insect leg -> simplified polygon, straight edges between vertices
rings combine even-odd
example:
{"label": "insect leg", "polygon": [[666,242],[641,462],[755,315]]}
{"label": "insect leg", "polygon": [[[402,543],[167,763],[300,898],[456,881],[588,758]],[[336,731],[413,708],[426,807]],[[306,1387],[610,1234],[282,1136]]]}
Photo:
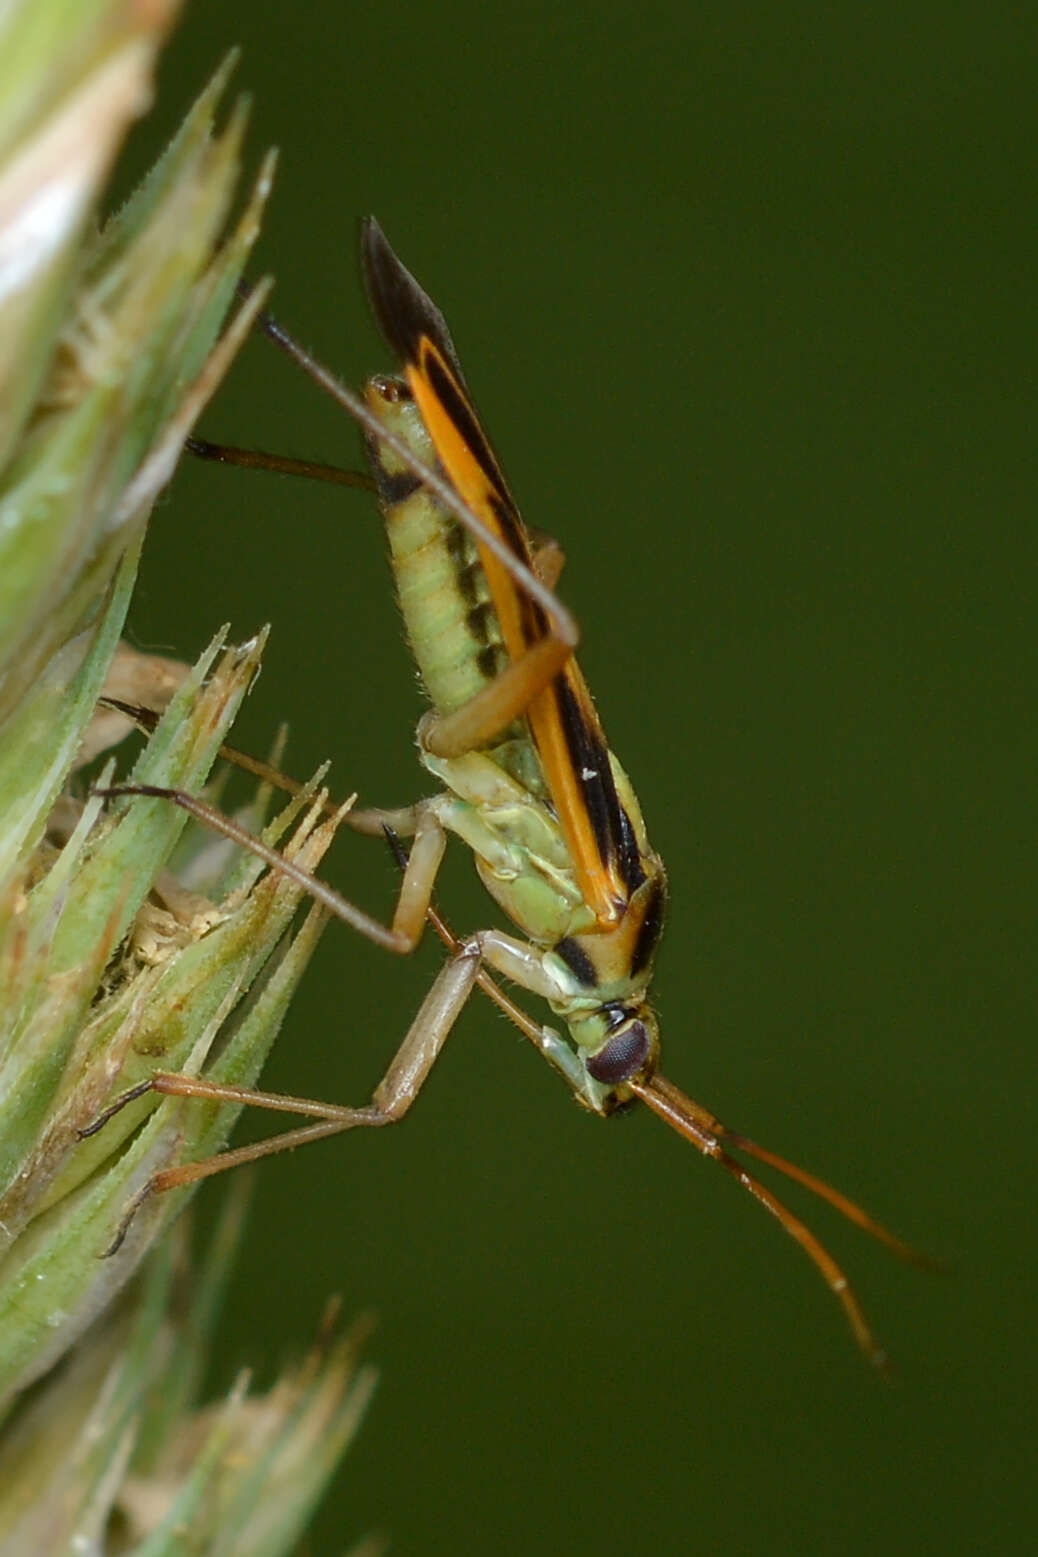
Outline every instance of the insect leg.
{"label": "insect leg", "polygon": [[375,490],[374,482],[369,474],[323,463],[189,437],[185,441],[184,448],[197,458],[247,469],[259,469],[276,474],[298,476],[331,484],[347,486],[371,492]]}
{"label": "insect leg", "polygon": [[446,840],[444,830],[436,814],[434,802],[420,803],[415,809],[414,839],[390,926],[361,909],[321,879],[311,874],[204,800],[185,791],[156,786],[118,785],[94,791],[105,798],[140,796],[169,800],[216,832],[250,851],[272,868],[297,883],[326,910],[384,949],[404,955],[412,951],[420,938]]}
{"label": "insect leg", "polygon": [[510,664],[460,708],[448,715],[427,714],[419,724],[419,741],[432,755],[443,758],[456,757],[488,745],[517,718],[526,713],[534,699],[558,674],[572,656],[573,644],[550,633],[527,650],[520,659]]}
{"label": "insect leg", "polygon": [[380,1127],[402,1119],[418,1095],[478,979],[482,957],[480,936],[467,940],[440,971],[369,1103],[358,1108],[213,1083],[203,1078],[161,1072],[122,1096],[81,1134],[94,1135],[123,1105],[147,1092],[233,1104],[248,1105],[311,1116],[316,1122],[197,1161],[185,1163],[155,1174],[129,1207],[106,1254],[113,1255],[122,1243],[133,1217],[146,1197],[200,1181],[246,1163],[360,1127]]}
{"label": "insect leg", "polygon": [[[352,808],[342,818],[343,824],[364,835],[384,837],[387,830],[401,837],[414,837],[417,825],[418,805],[399,808]],[[299,796],[306,785],[264,760],[225,743],[218,748],[218,758],[257,778],[263,783],[291,796]],[[152,733],[157,727],[161,715],[158,710],[103,694],[98,700],[98,706],[124,715],[145,733]],[[322,815],[334,816],[342,810],[341,803],[329,798],[322,804]]]}

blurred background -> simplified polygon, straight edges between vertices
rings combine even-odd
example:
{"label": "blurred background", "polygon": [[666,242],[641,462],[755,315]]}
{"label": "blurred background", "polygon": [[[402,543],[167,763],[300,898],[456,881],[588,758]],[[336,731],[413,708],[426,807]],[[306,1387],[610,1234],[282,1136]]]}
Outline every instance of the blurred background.
{"label": "blurred background", "polygon": [[[215,0],[189,8],[161,70],[159,102],[122,161],[119,189],[131,188],[229,46],[243,46],[237,82],[255,97],[252,150],[282,149],[259,265],[277,276],[275,311],[353,384],[392,365],[369,320],[357,264],[358,220],[370,210],[442,308],[526,516],[565,544],[564,594],[585,628],[582,663],[670,873],[673,903],[657,980],[667,1073],[728,1122],[833,1180],[922,1248],[954,1259],[950,1278],[910,1272],[792,1188],[789,1197],[844,1263],[899,1370],[891,1388],[870,1375],[814,1270],[761,1209],[648,1115],[603,1124],[578,1112],[556,1078],[483,1002],[474,1002],[404,1129],[323,1144],[260,1169],[248,1243],[228,1305],[214,1388],[247,1362],[263,1377],[311,1338],[327,1294],[376,1315],[381,1384],[369,1419],[311,1539],[320,1557],[377,1528],[398,1552],[836,1554],[1007,1551],[1033,1542],[1033,1063],[1031,715],[1035,378],[1033,349],[1035,32],[1026,8],[688,4],[375,7]],[[392,601],[378,519],[364,495],[188,463],[156,512],[131,628],[140,647],[192,657],[224,620],[242,637],[271,620],[273,643],[236,739],[259,753],[290,720],[289,770],[302,776],[331,756],[336,791],[391,805],[427,791],[412,749],[421,702]],[[358,1103],[367,1098],[441,961],[433,943],[402,965],[333,924],[267,1073],[271,1087]],[[357,434],[273,349],[255,341],[204,419],[206,436],[356,465]],[[396,872],[379,844],[346,836],[329,866],[334,881],[372,910],[390,911]],[[469,859],[453,849],[439,901],[462,929],[487,922]]]}

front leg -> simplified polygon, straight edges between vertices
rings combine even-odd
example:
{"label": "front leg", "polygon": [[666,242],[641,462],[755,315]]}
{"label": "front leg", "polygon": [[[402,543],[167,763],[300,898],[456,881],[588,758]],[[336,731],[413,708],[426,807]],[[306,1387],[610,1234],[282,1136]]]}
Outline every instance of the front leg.
{"label": "front leg", "polygon": [[[311,1116],[317,1123],[155,1175],[148,1190],[165,1190],[193,1182],[233,1166],[357,1127],[376,1127],[400,1121],[416,1099],[479,978],[484,963],[543,997],[557,992],[543,966],[538,948],[492,930],[479,932],[460,943],[436,977],[368,1104],[358,1108],[212,1082],[200,1077],[161,1072],[118,1098],[82,1135],[93,1135],[128,1102],[148,1092],[259,1107]],[[584,1091],[582,1072],[571,1049],[551,1029],[541,1028],[540,1048],[580,1094]],[[571,1063],[560,1063],[560,1053]]]}
{"label": "front leg", "polygon": [[[481,980],[484,961],[536,993],[550,992],[538,949],[495,931],[485,931],[459,943],[449,961],[444,964],[366,1107],[351,1107],[216,1083],[201,1077],[161,1072],[119,1097],[82,1135],[93,1135],[127,1103],[149,1092],[235,1105],[249,1105],[308,1116],[313,1122],[254,1143],[156,1173],[130,1205],[106,1254],[114,1254],[121,1245],[138,1208],[148,1196],[193,1184],[232,1168],[357,1128],[379,1127],[401,1121],[416,1100],[473,989]],[[544,1026],[531,1035],[541,1052],[563,1075],[580,1101],[591,1107],[582,1070],[572,1050],[550,1029]]]}
{"label": "front leg", "polygon": [[367,1106],[351,1107],[213,1082],[203,1077],[161,1072],[123,1094],[80,1134],[84,1137],[95,1134],[128,1103],[148,1093],[242,1106],[248,1105],[308,1116],[313,1122],[260,1141],[157,1172],[131,1202],[106,1253],[112,1256],[122,1244],[138,1208],[150,1195],[184,1187],[244,1164],[360,1127],[378,1127],[400,1121],[415,1101],[478,979],[482,960],[479,936],[463,943],[441,970]]}

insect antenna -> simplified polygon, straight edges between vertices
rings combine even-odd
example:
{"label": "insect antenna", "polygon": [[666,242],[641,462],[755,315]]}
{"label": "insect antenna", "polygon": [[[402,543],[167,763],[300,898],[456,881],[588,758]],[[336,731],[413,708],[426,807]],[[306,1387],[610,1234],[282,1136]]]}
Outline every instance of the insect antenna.
{"label": "insect antenna", "polygon": [[645,1082],[630,1081],[630,1090],[701,1153],[713,1159],[776,1218],[785,1231],[801,1246],[841,1305],[859,1345],[871,1363],[884,1373],[888,1371],[888,1357],[869,1325],[861,1305],[844,1272],[814,1233],[780,1201],[777,1197],[725,1149],[726,1145],[752,1156],[804,1186],[909,1263],[939,1270],[941,1263],[915,1251],[856,1204],[820,1178],[728,1128],[666,1078],[658,1075]]}
{"label": "insect antenna", "polygon": [[260,469],[277,474],[303,477],[307,479],[359,489],[372,493],[376,492],[376,485],[370,474],[323,463],[190,437],[185,440],[184,448],[196,458],[212,462],[228,464],[240,468]]}

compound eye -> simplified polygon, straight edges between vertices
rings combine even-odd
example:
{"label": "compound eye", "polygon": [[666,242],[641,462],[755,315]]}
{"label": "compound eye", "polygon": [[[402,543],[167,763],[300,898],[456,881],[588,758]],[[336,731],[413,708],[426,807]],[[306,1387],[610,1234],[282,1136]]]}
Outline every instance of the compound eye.
{"label": "compound eye", "polygon": [[644,1023],[635,1019],[621,1031],[610,1037],[599,1051],[586,1061],[586,1069],[593,1079],[605,1085],[614,1086],[630,1079],[643,1069],[651,1053],[651,1037]]}

